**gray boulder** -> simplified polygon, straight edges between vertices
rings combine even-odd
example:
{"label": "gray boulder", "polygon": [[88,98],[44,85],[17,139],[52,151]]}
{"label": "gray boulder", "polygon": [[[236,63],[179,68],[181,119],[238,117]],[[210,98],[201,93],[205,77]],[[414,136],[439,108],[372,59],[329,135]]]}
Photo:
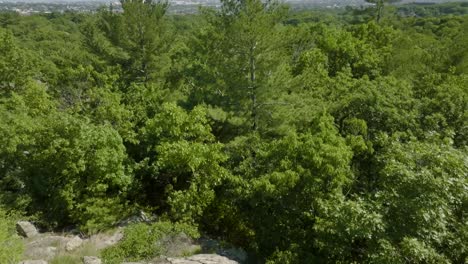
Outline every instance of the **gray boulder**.
{"label": "gray boulder", "polygon": [[171,264],[239,264],[239,262],[226,258],[226,257],[215,254],[199,254],[184,258],[167,258],[167,261]]}
{"label": "gray boulder", "polygon": [[19,221],[16,223],[16,227],[18,234],[24,237],[30,238],[38,235],[38,232],[36,228],[31,222],[27,221]]}
{"label": "gray boulder", "polygon": [[70,241],[68,241],[65,247],[66,251],[72,251],[78,248],[83,244],[83,240],[78,236],[74,236]]}
{"label": "gray boulder", "polygon": [[123,236],[123,232],[120,230],[116,232],[111,236],[106,239],[105,239],[104,243],[106,247],[108,247],[112,246],[116,244],[121,240],[122,240]]}
{"label": "gray boulder", "polygon": [[58,253],[64,251],[66,244],[71,238],[54,235],[44,234],[40,234],[33,238],[25,240],[24,247],[24,251],[23,255],[25,259],[37,259],[50,260],[54,258]]}
{"label": "gray boulder", "polygon": [[55,247],[49,246],[47,247],[41,247],[27,248],[27,251],[24,252],[24,257],[26,258],[39,259],[49,260],[53,258],[57,253],[57,248]]}
{"label": "gray boulder", "polygon": [[83,264],[102,264],[102,262],[100,258],[93,256],[84,256],[83,259]]}
{"label": "gray boulder", "polygon": [[48,264],[48,262],[44,260],[26,260],[19,263],[20,264]]}
{"label": "gray boulder", "polygon": [[116,244],[117,243],[123,238],[123,229],[119,228],[117,231],[112,234],[99,233],[99,234],[92,235],[88,240],[98,251]]}

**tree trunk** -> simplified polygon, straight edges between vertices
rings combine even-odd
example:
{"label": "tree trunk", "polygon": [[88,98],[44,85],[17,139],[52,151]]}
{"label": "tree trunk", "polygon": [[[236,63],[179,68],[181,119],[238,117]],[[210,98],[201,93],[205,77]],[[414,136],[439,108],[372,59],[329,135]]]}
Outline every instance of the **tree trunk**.
{"label": "tree trunk", "polygon": [[258,108],[257,101],[256,72],[256,68],[255,53],[256,44],[252,44],[250,48],[249,61],[250,92],[251,102],[251,109],[252,127],[252,131],[257,131],[258,127]]}
{"label": "tree trunk", "polygon": [[383,0],[379,0],[377,3],[377,18],[376,16],[377,23],[380,23],[381,20],[383,15],[384,4]]}

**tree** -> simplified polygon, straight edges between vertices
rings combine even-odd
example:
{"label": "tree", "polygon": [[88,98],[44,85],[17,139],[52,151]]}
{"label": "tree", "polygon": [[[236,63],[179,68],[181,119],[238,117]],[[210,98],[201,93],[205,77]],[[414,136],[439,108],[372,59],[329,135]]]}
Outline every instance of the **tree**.
{"label": "tree", "polygon": [[4,32],[0,29],[0,57],[2,58],[0,61],[0,95],[10,92],[13,90],[21,89],[23,85],[29,81],[29,78],[33,76],[33,70],[34,64],[31,57],[27,52],[19,48],[13,35],[9,32]]}
{"label": "tree", "polygon": [[[132,82],[143,83],[156,82],[163,83],[163,74],[168,66],[168,59],[165,55],[169,47],[169,37],[166,30],[166,24],[164,19],[169,3],[165,0],[148,1],[138,0],[121,0],[123,14],[116,14],[111,10],[101,12],[101,19],[99,23],[100,28],[113,45],[127,53],[118,55],[124,61],[120,62],[125,74],[124,78],[127,85]],[[113,49],[106,48],[110,53]]]}
{"label": "tree", "polygon": [[83,231],[94,232],[114,224],[122,215],[125,202],[123,198],[132,178],[127,172],[124,163],[126,155],[122,140],[118,133],[108,125],[94,125],[84,118],[80,118],[57,110],[56,106],[45,92],[44,86],[31,85],[20,95],[13,93],[11,97],[0,101],[0,131],[2,147],[0,151],[0,165],[2,169],[0,176],[0,186],[2,190],[2,201],[9,202],[8,206],[17,206],[29,213],[40,213],[50,228],[67,224],[78,224]]}
{"label": "tree", "polygon": [[190,111],[186,111],[172,103],[165,103],[160,110],[154,117],[147,120],[145,125],[139,132],[139,148],[141,153],[136,161],[135,176],[138,181],[133,191],[136,199],[156,209],[160,212],[172,212],[172,216],[178,220],[193,221],[203,214],[204,208],[215,198],[213,188],[226,176],[227,172],[220,164],[226,160],[226,156],[222,151],[222,145],[216,142],[208,122],[205,109],[199,106]]}
{"label": "tree", "polygon": [[[317,247],[314,241],[315,235],[313,228],[317,218],[320,214],[319,207],[323,203],[335,201],[335,197],[345,192],[353,178],[349,165],[352,153],[334,126],[331,116],[324,115],[315,117],[309,125],[309,129],[301,133],[291,132],[286,136],[270,141],[257,139],[253,141],[250,137],[239,138],[227,145],[232,173],[217,190],[218,197],[207,211],[206,217],[218,215],[218,221],[203,221],[203,227],[217,231],[216,235],[224,234],[233,241],[251,249],[265,259],[273,256],[276,250],[283,251],[293,250],[298,256],[294,263],[318,261],[323,256],[317,253]],[[249,156],[249,148],[257,148],[256,157]]]}
{"label": "tree", "polygon": [[[198,46],[194,48],[198,53],[194,59],[196,62],[191,68],[192,75],[189,81],[195,83],[193,91],[195,100],[192,104],[205,103],[219,107],[228,112],[232,111],[237,118],[243,118],[246,130],[255,132],[260,129],[259,123],[263,108],[272,103],[270,99],[274,93],[275,87],[269,82],[280,68],[281,51],[278,27],[285,9],[275,1],[245,0],[223,0],[221,8],[218,12],[205,11],[206,26],[198,34],[198,38],[194,44],[203,46],[198,51]],[[197,81],[202,79],[204,83]]]}
{"label": "tree", "polygon": [[400,249],[401,263],[407,262],[442,263],[456,263],[465,261],[468,251],[466,243],[458,242],[466,240],[466,215],[463,211],[467,201],[467,193],[465,189],[468,183],[466,176],[468,169],[465,150],[454,149],[451,145],[437,139],[433,142],[413,141],[406,143],[400,142],[397,137],[389,138],[383,138],[387,142],[385,148],[378,157],[382,169],[379,175],[378,189],[375,195],[375,201],[381,205],[381,212],[386,228],[385,232],[386,240],[392,242],[394,247]]}
{"label": "tree", "polygon": [[383,16],[384,6],[387,3],[393,3],[401,1],[402,0],[365,0],[366,2],[371,3],[376,5],[376,13],[375,17],[377,22],[380,22]]}

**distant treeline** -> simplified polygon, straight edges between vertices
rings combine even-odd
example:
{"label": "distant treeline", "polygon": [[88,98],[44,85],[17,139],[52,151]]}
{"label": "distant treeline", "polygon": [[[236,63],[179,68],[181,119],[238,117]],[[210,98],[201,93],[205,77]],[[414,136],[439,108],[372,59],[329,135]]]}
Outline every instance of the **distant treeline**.
{"label": "distant treeline", "polygon": [[[164,1],[122,0],[122,13],[105,7],[94,13],[60,12],[24,16],[14,13],[0,13],[0,263],[15,263],[22,250],[3,250],[18,243],[12,235],[11,215],[22,215],[48,231],[71,226],[86,234],[104,231],[141,211],[161,220],[161,226],[138,225],[117,248],[105,257],[105,263],[119,263],[154,257],[155,234],[159,232],[203,234],[226,241],[249,252],[253,263],[284,264],[325,263],[413,264],[468,263],[468,18],[455,10],[466,9],[466,3],[400,6],[390,5],[390,0],[362,9],[334,9],[291,11],[289,6],[274,1],[248,0],[222,0],[221,8],[202,7],[197,14],[181,15],[170,14]],[[398,9],[411,7],[423,10],[413,14],[401,15]]]}
{"label": "distant treeline", "polygon": [[468,14],[468,2],[452,2],[448,3],[418,3],[408,4],[400,6],[397,6],[397,13],[403,16],[415,16],[422,17],[431,16],[454,15],[464,15]]}

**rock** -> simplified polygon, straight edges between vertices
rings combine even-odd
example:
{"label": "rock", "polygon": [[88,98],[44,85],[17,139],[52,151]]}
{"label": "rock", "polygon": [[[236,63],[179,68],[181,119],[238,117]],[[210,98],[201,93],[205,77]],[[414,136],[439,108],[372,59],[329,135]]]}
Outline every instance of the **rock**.
{"label": "rock", "polygon": [[187,258],[190,260],[192,260],[200,262],[204,264],[239,264],[238,262],[230,259],[226,257],[214,254],[199,254]]}
{"label": "rock", "polygon": [[118,243],[123,237],[123,232],[119,230],[120,231],[115,232],[112,236],[105,240],[104,243],[107,246],[105,247],[109,247]]}
{"label": "rock", "polygon": [[44,247],[51,246],[64,245],[61,248],[65,246],[68,241],[72,239],[71,238],[62,236],[46,234],[40,234],[40,235],[34,238],[33,240],[27,241],[26,246],[29,247]]}
{"label": "rock", "polygon": [[76,249],[82,245],[83,244],[83,240],[78,236],[76,236],[71,239],[71,240],[67,242],[65,247],[66,251],[72,251]]}
{"label": "rock", "polygon": [[39,259],[50,260],[56,256],[58,252],[65,251],[65,244],[72,238],[54,235],[44,234],[40,234],[32,239],[28,239],[24,241],[24,251],[23,255],[25,259]]}
{"label": "rock", "polygon": [[44,260],[26,260],[19,263],[20,264],[48,264],[48,262]]}
{"label": "rock", "polygon": [[222,246],[220,242],[216,240],[209,238],[205,237],[198,240],[202,248],[203,253],[204,252],[209,252],[228,257],[229,259],[237,261],[241,263],[246,263],[248,259],[248,255],[244,249],[238,248],[226,246],[226,245]]}
{"label": "rock", "polygon": [[121,228],[120,228],[112,234],[101,233],[93,235],[88,239],[89,243],[93,245],[98,251],[116,244],[117,243],[123,238],[123,232]]}
{"label": "rock", "polygon": [[101,264],[102,262],[100,258],[93,256],[84,256],[83,259],[83,264]]}
{"label": "rock", "polygon": [[119,220],[118,226],[121,227],[125,227],[131,224],[144,222],[145,223],[149,223],[156,220],[156,217],[154,216],[148,216],[145,212],[140,210],[140,211],[133,215],[120,221]]}
{"label": "rock", "polygon": [[229,258],[233,260],[235,260],[241,263],[246,263],[248,258],[247,252],[245,250],[238,248],[228,248],[226,249],[221,249],[216,252],[216,253]]}
{"label": "rock", "polygon": [[16,227],[17,231],[21,236],[29,238],[38,235],[38,232],[36,228],[31,222],[27,221],[19,221],[16,223]]}
{"label": "rock", "polygon": [[196,245],[193,240],[184,233],[180,233],[176,235],[171,235],[165,236],[158,241],[160,247],[165,249],[164,253],[163,251],[164,256],[170,257],[187,256],[196,254],[201,252],[201,248],[200,245]]}
{"label": "rock", "polygon": [[139,212],[139,216],[142,221],[145,222],[149,222],[151,221],[149,217],[147,216],[145,212],[140,210]]}
{"label": "rock", "polygon": [[47,259],[52,259],[57,253],[57,248],[55,247],[46,247],[45,250],[45,254]]}
{"label": "rock", "polygon": [[28,248],[28,251],[24,253],[24,256],[27,258],[31,258],[49,260],[53,258],[54,258],[57,253],[57,248],[55,247],[50,246],[48,247],[40,247]]}
{"label": "rock", "polygon": [[197,254],[199,255],[194,255],[189,257],[183,258],[167,258],[167,261],[172,264],[239,264],[239,262],[226,258],[226,257],[214,254]]}
{"label": "rock", "polygon": [[170,264],[200,264],[200,262],[196,261],[189,260],[187,259],[173,258],[169,258],[166,260],[168,260]]}
{"label": "rock", "polygon": [[66,243],[70,238],[63,237],[54,235],[44,234],[40,234],[32,239],[25,240],[24,246],[24,252],[23,254],[25,258],[32,259],[48,259],[54,257],[58,251],[62,251]]}

